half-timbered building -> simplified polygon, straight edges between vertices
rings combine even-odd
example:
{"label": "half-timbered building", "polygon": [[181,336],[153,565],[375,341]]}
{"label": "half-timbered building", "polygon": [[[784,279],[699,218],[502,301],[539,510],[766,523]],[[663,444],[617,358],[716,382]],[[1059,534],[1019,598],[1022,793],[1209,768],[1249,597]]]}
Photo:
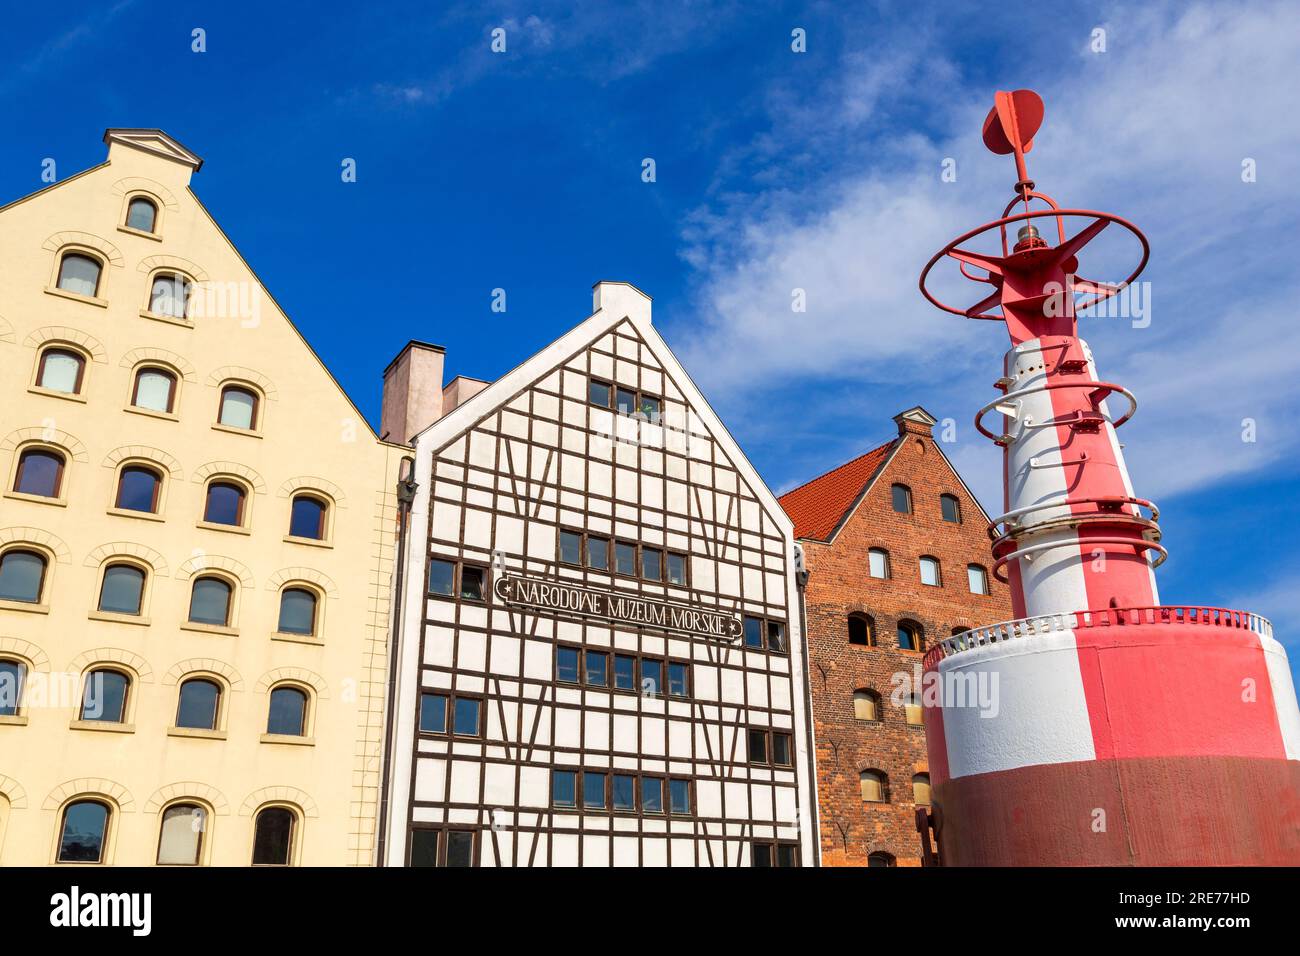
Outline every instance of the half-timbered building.
{"label": "half-timbered building", "polygon": [[406,527],[381,826],[382,862],[388,865],[685,866],[815,865],[817,848],[804,641],[799,623],[792,523],[651,324],[650,298],[626,283],[596,284],[593,315],[493,384],[458,378],[443,386],[441,349],[413,342],[387,370],[383,434],[414,446],[414,485]]}

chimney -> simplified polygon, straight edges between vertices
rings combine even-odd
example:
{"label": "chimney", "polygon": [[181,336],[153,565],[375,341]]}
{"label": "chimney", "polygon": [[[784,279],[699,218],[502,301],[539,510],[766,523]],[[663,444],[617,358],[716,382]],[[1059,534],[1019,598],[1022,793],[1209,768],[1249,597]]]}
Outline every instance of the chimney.
{"label": "chimney", "polygon": [[489,386],[490,382],[458,375],[450,382],[446,386],[443,391],[443,415],[448,414]]}
{"label": "chimney", "polygon": [[415,436],[444,415],[443,381],[445,352],[443,347],[413,340],[401,350],[384,371],[380,436],[383,440],[405,445]]}
{"label": "chimney", "polygon": [[914,406],[894,416],[894,420],[898,428],[899,435],[904,436],[910,434],[925,437],[932,437],[932,428],[937,423],[936,419],[920,406]]}
{"label": "chimney", "polygon": [[603,311],[613,312],[617,317],[627,317],[638,323],[650,324],[652,301],[650,297],[630,283],[619,281],[600,281],[593,286],[593,314]]}

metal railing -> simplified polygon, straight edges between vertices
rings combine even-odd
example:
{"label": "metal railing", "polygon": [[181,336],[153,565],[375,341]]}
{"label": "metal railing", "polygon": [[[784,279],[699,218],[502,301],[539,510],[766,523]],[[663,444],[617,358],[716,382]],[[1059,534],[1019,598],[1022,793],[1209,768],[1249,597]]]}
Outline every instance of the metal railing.
{"label": "metal railing", "polygon": [[970,629],[937,641],[926,653],[923,664],[927,669],[937,665],[939,661],[967,650],[1044,634],[1085,628],[1161,624],[1187,624],[1248,630],[1272,639],[1273,631],[1271,622],[1262,616],[1251,612],[1213,607],[1171,605],[1130,608],[1109,608],[1058,613],[1007,621]]}

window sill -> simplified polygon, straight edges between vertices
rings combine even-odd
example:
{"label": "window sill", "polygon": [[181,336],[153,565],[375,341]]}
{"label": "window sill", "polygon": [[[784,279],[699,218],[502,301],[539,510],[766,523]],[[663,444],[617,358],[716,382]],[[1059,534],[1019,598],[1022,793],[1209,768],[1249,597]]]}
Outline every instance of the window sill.
{"label": "window sill", "polygon": [[87,304],[96,306],[102,308],[107,308],[109,304],[107,300],[93,296],[89,296],[53,287],[48,287],[43,291],[48,294]]}
{"label": "window sill", "polygon": [[198,528],[228,533],[247,535],[251,535],[251,529],[235,525],[230,525],[200,520],[195,524]]}
{"label": "window sill", "polygon": [[53,498],[25,493],[9,491],[4,493],[3,497],[14,500],[24,501],[58,507],[67,507],[67,500],[60,498]]}
{"label": "window sill", "polygon": [[289,633],[287,632],[273,632],[270,640],[318,646],[324,646],[324,640],[318,636]]}
{"label": "window sill", "polygon": [[227,739],[227,732],[222,730],[211,730],[199,728],[177,727],[173,726],[167,729],[167,736],[178,737],[223,740]]}
{"label": "window sill", "polygon": [[120,623],[141,626],[148,626],[152,623],[150,618],[122,613],[97,611],[88,612],[88,619],[99,621]]}
{"label": "window sill", "polygon": [[25,715],[0,715],[0,726],[10,725],[15,726],[27,726],[29,718]]}
{"label": "window sill", "polygon": [[205,624],[193,622],[186,622],[179,625],[179,629],[183,630],[216,635],[221,636],[229,636],[234,637],[239,635],[239,630],[228,626],[224,626]]}
{"label": "window sill", "polygon": [[286,535],[283,539],[284,542],[329,549],[334,547],[330,541],[322,539],[316,539],[290,535]]}
{"label": "window sill", "polygon": [[35,385],[27,387],[29,393],[86,404],[88,399],[77,393],[70,393]]}
{"label": "window sill", "polygon": [[131,405],[127,405],[123,410],[129,413],[171,421],[180,421],[179,416],[173,413],[154,410]]}
{"label": "window sill", "polygon": [[19,601],[7,600],[0,600],[0,609],[18,611],[41,614],[49,614],[50,610],[49,605]]}
{"label": "window sill", "polygon": [[135,728],[133,724],[129,724],[106,721],[75,719],[69,722],[69,729],[103,732],[131,734],[135,733]]}
{"label": "window sill", "polygon": [[260,742],[266,744],[281,744],[299,746],[315,746],[314,738],[300,736],[265,733],[260,736]]}
{"label": "window sill", "polygon": [[259,431],[252,429],[247,429],[223,424],[218,422],[212,424],[211,429],[233,434],[261,439],[263,436]]}
{"label": "window sill", "polygon": [[194,323],[187,319],[155,313],[145,309],[141,309],[139,313],[140,317],[190,329],[194,329]]}
{"label": "window sill", "polygon": [[159,242],[162,242],[162,235],[149,232],[124,225],[120,225],[116,228],[121,232],[129,234]]}
{"label": "window sill", "polygon": [[160,522],[166,520],[163,516],[156,513],[139,511],[114,507],[107,509],[106,513],[110,515]]}

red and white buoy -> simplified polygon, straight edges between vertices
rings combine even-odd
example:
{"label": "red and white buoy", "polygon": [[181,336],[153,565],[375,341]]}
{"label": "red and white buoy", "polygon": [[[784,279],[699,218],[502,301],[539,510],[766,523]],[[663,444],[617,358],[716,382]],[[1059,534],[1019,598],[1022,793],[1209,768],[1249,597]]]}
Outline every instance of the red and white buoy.
{"label": "red and white buoy", "polygon": [[[976,428],[1004,448],[1005,512],[990,525],[995,574],[1009,582],[1017,620],[961,633],[937,643],[926,654],[924,703],[933,787],[933,819],[945,865],[1143,865],[1300,864],[1300,715],[1286,655],[1265,618],[1240,610],[1160,605],[1153,571],[1165,558],[1155,505],[1135,495],[1115,432],[1136,411],[1136,399],[1124,386],[1100,379],[1089,346],[1077,336],[1077,313],[1124,290],[1146,266],[1149,245],[1136,226],[1112,214],[1060,207],[1028,178],[1024,159],[1043,120],[1043,102],[1033,91],[1000,92],[984,126],[984,142],[995,153],[1015,155],[1018,177],[1014,198],[1000,218],[956,238],[930,260],[920,278],[921,291],[935,306],[965,317],[1005,322],[1012,344],[996,387],[1002,392],[977,415]],[[1115,284],[1079,278],[1079,255],[1104,229],[1126,229],[1142,250],[1132,274]],[[952,258],[964,277],[990,286],[986,297],[966,310],[941,303],[926,286],[935,265]],[[990,431],[984,416],[1000,412],[1002,431]],[[991,251],[980,251],[980,239],[993,240]]]}

